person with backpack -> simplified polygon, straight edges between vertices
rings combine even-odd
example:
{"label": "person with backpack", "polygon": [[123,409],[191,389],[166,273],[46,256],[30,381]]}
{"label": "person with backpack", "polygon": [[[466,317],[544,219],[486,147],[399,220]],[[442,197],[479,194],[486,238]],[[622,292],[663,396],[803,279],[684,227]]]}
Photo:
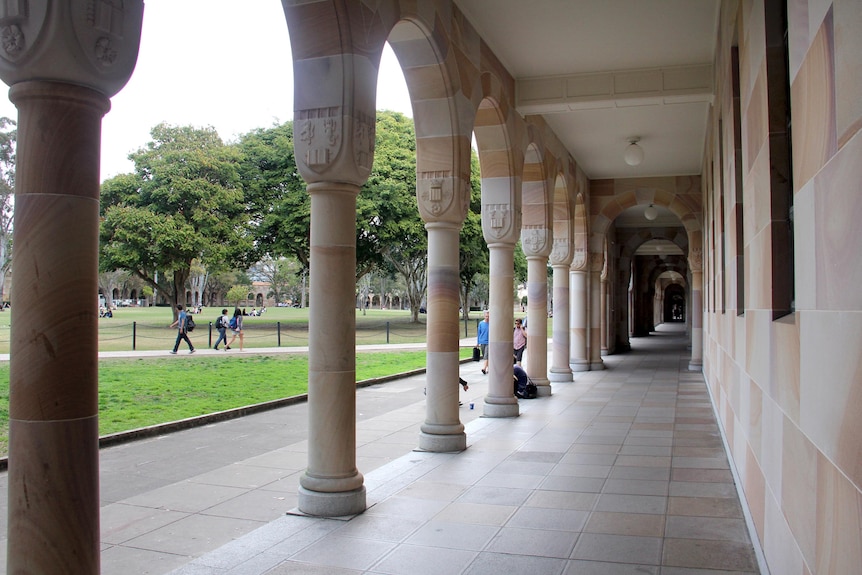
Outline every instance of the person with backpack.
{"label": "person with backpack", "polygon": [[177,327],[178,331],[174,349],[169,353],[176,354],[181,341],[185,340],[189,347],[189,353],[192,354],[196,351],[191,341],[188,336],[190,329],[189,320],[191,319],[187,312],[184,310],[182,305],[177,304],[178,318],[169,326],[172,328]]}
{"label": "person with backpack", "polygon": [[221,342],[225,343],[224,350],[228,349],[227,344],[227,339],[226,334],[230,319],[228,315],[228,309],[223,309],[220,316],[216,319],[215,326],[219,334],[213,349],[218,350]]}
{"label": "person with backpack", "polygon": [[233,334],[233,338],[226,344],[225,350],[231,349],[230,345],[235,341],[238,335],[240,342],[239,350],[243,351],[244,340],[243,321],[243,315],[240,309],[236,307],[233,316],[229,321],[229,326]]}

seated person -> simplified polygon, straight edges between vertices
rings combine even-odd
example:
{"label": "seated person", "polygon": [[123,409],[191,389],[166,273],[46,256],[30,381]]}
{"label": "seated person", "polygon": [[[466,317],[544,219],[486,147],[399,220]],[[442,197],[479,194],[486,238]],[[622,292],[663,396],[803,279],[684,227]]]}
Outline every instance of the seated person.
{"label": "seated person", "polygon": [[514,394],[520,398],[524,396],[528,381],[528,375],[521,365],[515,363],[513,366]]}

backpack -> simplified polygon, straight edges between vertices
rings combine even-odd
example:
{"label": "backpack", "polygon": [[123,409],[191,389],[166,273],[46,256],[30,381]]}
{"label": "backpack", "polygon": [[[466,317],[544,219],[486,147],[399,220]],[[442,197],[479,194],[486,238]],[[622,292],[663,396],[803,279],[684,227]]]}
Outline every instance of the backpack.
{"label": "backpack", "polygon": [[232,330],[236,330],[237,328],[237,316],[232,316],[229,322],[229,325]]}
{"label": "backpack", "polygon": [[191,315],[187,315],[186,318],[186,332],[191,332],[195,329],[196,325]]}
{"label": "backpack", "polygon": [[537,398],[537,391],[538,393],[537,387],[533,381],[528,378],[528,382],[524,391],[523,396],[524,399],[532,399]]}
{"label": "backpack", "polygon": [[217,330],[222,329],[226,326],[224,326],[223,316],[220,315],[215,322],[215,325],[214,325]]}

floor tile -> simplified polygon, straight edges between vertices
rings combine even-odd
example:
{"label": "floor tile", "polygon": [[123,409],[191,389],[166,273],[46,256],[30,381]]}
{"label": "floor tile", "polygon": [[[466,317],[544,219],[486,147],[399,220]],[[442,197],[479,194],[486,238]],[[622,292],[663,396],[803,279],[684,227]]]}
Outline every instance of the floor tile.
{"label": "floor tile", "polygon": [[579,538],[571,557],[575,559],[654,565],[660,564],[662,551],[662,539],[658,537],[647,537],[584,533]]}
{"label": "floor tile", "polygon": [[591,513],[583,532],[623,535],[628,535],[652,537],[660,537],[664,536],[665,517],[663,515],[651,514],[617,513],[596,511]]}
{"label": "floor tile", "polygon": [[482,550],[498,532],[499,528],[494,526],[447,522],[434,520],[426,523],[407,538],[406,543],[412,545],[478,551]]}
{"label": "floor tile", "polygon": [[712,517],[702,517],[668,516],[665,531],[665,536],[671,538],[678,538],[711,540],[732,541],[746,544],[750,542],[748,530],[743,519]]}
{"label": "floor tile", "polygon": [[505,527],[500,529],[494,538],[487,547],[486,551],[513,554],[520,554],[559,558],[568,558],[577,540],[578,534],[566,531],[559,531],[536,529],[524,529],[509,527]]}
{"label": "floor tile", "polygon": [[723,517],[742,518],[743,516],[741,507],[738,500],[725,498],[697,497],[669,497],[668,506],[668,515],[676,515],[710,517]]}
{"label": "floor tile", "polygon": [[540,573],[544,575],[560,575],[566,567],[567,560],[542,557],[496,553],[481,553],[466,571],[464,575],[499,575],[503,572],[507,575],[535,575]]}
{"label": "floor tile", "polygon": [[578,532],[582,530],[588,517],[588,512],[576,510],[536,508],[528,508],[524,507],[516,511],[506,524],[507,527],[512,527],[534,529],[542,529],[573,532]]}
{"label": "floor tile", "polygon": [[459,575],[477,556],[476,552],[435,547],[426,547],[411,545],[400,545],[375,565],[371,571],[375,573],[394,575]]}
{"label": "floor tile", "polygon": [[756,561],[753,549],[750,544],[734,542],[691,539],[681,539],[665,538],[661,565],[680,567],[707,568],[715,566],[731,571],[753,571],[756,567]]}

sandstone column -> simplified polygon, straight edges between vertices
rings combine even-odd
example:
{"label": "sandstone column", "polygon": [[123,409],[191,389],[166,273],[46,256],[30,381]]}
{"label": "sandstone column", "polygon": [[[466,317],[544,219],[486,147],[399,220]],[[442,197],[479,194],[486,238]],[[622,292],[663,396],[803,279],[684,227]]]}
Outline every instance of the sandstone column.
{"label": "sandstone column", "polygon": [[601,253],[590,253],[590,268],[589,272],[590,282],[590,325],[589,332],[590,342],[589,346],[590,364],[590,370],[600,370],[604,369],[604,365],[601,355],[601,319],[602,315],[601,292],[601,276],[604,265],[604,255]]}
{"label": "sandstone column", "polygon": [[568,245],[568,240],[555,240],[551,258],[553,269],[553,316],[552,363],[548,379],[553,382],[573,381],[572,371],[569,365],[569,266],[571,262],[571,251]]}
{"label": "sandstone column", "polygon": [[526,371],[537,386],[538,396],[550,396],[552,391],[547,374],[547,332],[548,328],[547,297],[548,288],[547,277],[547,264],[552,245],[550,230],[532,227],[523,229],[521,242],[528,264],[528,273],[527,290],[528,294],[527,353]]}
{"label": "sandstone column", "polygon": [[688,369],[694,371],[702,371],[703,355],[703,323],[702,272],[702,250],[698,248],[692,248],[689,253],[689,264],[691,271],[691,303],[689,311],[691,323],[691,358]]}
{"label": "sandstone column", "polygon": [[459,252],[460,230],[469,204],[470,184],[444,172],[419,172],[417,182],[417,199],[428,235],[428,255],[426,397],[426,416],[421,428],[419,443],[420,449],[437,452],[452,452],[466,449],[466,435],[460,419],[458,398],[461,389],[459,383],[459,320],[458,311],[460,304]]}
{"label": "sandstone column", "polygon": [[[355,271],[356,267],[356,200],[361,186],[368,177],[373,162],[375,125],[374,90],[376,69],[367,54],[337,53],[321,57],[302,57],[307,46],[294,44],[295,100],[294,126],[296,162],[311,198],[310,246],[309,367],[308,401],[309,409],[308,465],[300,480],[298,508],[309,515],[332,517],[352,515],[364,511],[366,504],[365,480],[356,467]],[[324,36],[343,49],[331,36],[335,31],[324,27],[316,31],[316,41],[323,41]],[[308,6],[301,5],[285,10],[290,24],[296,16],[301,22],[300,11]]]}
{"label": "sandstone column", "polygon": [[571,348],[569,362],[571,368],[573,372],[589,371],[589,360],[587,354],[588,328],[587,303],[587,281],[586,254],[583,249],[578,249],[571,265],[571,280],[570,285],[571,301],[570,344]]}
{"label": "sandstone column", "polygon": [[41,3],[11,3],[0,13],[0,77],[11,86],[10,99],[18,109],[18,129],[15,203],[10,368],[7,573],[97,573],[100,569],[98,438],[98,335],[97,294],[101,121],[110,108],[110,98],[124,86],[134,68],[140,36],[143,5],[140,1],[112,7],[77,0],[59,3]]}
{"label": "sandstone column", "polygon": [[514,244],[508,243],[489,244],[490,260],[489,329],[489,387],[485,402],[483,414],[488,417],[512,417],[519,415],[519,407],[513,391],[513,330],[514,318],[512,289],[514,278]]}

